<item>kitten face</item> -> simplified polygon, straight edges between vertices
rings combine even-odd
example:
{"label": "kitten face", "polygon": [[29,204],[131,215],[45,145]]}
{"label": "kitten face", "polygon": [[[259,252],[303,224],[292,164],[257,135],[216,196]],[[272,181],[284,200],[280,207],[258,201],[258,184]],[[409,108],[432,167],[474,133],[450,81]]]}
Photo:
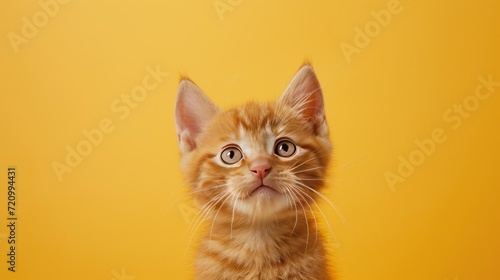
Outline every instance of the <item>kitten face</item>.
{"label": "kitten face", "polygon": [[331,147],[324,113],[322,93],[319,84],[311,67],[307,65],[301,68],[281,98],[275,103],[266,104],[250,103],[240,107],[225,111],[218,109],[192,82],[185,80],[181,82],[176,107],[176,120],[182,156],[181,167],[200,205],[213,213],[223,213],[247,217],[253,220],[269,220],[281,213],[292,213],[309,210],[306,203],[311,203],[322,185],[331,151]]}

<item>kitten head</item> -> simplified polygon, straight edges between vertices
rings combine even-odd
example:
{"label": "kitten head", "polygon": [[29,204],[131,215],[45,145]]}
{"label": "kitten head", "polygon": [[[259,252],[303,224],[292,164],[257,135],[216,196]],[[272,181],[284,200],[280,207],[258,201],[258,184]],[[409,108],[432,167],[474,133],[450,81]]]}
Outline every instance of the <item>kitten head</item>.
{"label": "kitten head", "polygon": [[312,203],[323,183],[332,148],[328,135],[322,92],[319,83],[311,66],[305,65],[297,73],[279,100],[270,104],[250,103],[243,106],[225,111],[220,109],[193,83],[185,78],[180,82],[175,110],[175,118],[181,154],[181,168],[198,203],[210,211],[243,215],[253,219],[265,220],[274,217],[279,213],[307,210],[306,202]]}

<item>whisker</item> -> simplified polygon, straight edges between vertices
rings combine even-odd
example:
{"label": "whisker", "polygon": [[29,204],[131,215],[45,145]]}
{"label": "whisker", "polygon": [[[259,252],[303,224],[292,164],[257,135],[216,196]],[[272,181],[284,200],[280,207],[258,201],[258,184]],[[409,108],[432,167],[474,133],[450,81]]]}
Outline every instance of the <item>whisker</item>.
{"label": "whisker", "polygon": [[219,213],[222,208],[226,202],[232,195],[230,194],[228,194],[226,198],[222,203],[221,205],[218,209],[212,221],[211,227],[209,235],[209,240],[211,240],[213,228],[214,226],[214,224]]}
{"label": "whisker", "polygon": [[289,185],[293,188],[289,189],[291,190],[291,194],[294,196],[301,206],[302,210],[303,210],[304,218],[306,222],[306,243],[304,255],[308,254],[307,253],[310,232],[309,228],[308,217],[305,210],[303,203],[298,198],[295,192],[292,185]]}
{"label": "whisker", "polygon": [[315,200],[308,194],[303,190],[299,188],[296,188],[310,199],[312,200],[318,210],[321,214],[328,227],[330,232],[335,241],[337,245],[339,243],[337,238],[333,231],[331,226],[326,216],[321,208]]}
{"label": "whisker", "polygon": [[310,190],[319,196],[329,204],[336,212],[343,222],[343,223],[347,225],[351,231],[351,232],[355,232],[352,229],[352,228],[347,220],[343,214],[337,206],[332,202],[323,194],[304,184],[296,180],[294,180],[294,182],[301,186],[302,186]]}
{"label": "whisker", "polygon": [[[192,226],[196,225],[190,236],[187,246],[185,250],[184,255],[185,256],[193,238],[198,229],[210,213],[215,206],[226,194],[227,193],[221,193],[216,196],[204,205],[204,207],[199,212],[196,216],[200,215],[195,222],[196,223]],[[203,216],[203,218],[200,217]],[[217,198],[219,199],[214,199]],[[220,198],[219,197],[220,194]]]}
{"label": "whisker", "polygon": [[[173,202],[169,203],[168,207],[163,211],[162,216],[167,214],[180,200],[187,196],[186,194],[182,194],[183,190],[179,188],[180,189],[175,189],[174,192],[172,192],[167,200],[167,201],[171,199],[175,196],[179,196]],[[187,185],[183,185],[183,187],[188,187]],[[177,194],[175,193],[178,192]]]}
{"label": "whisker", "polygon": [[[208,188],[207,188],[200,190],[190,191],[186,193],[179,194],[179,196],[172,202],[170,204],[167,208],[163,213],[163,215],[164,215],[170,211],[178,202],[187,197],[191,197],[191,195],[196,193],[205,191],[226,186],[226,184],[223,184]],[[174,196],[174,194],[170,195],[173,196]],[[222,181],[224,180],[219,180]]]}
{"label": "whisker", "polygon": [[[208,209],[212,207],[213,204],[218,202],[220,198],[224,196],[224,193],[219,193],[212,198],[206,203],[200,209],[191,222],[188,227],[188,229],[192,227],[190,226],[194,224],[193,223],[197,224],[198,221]],[[203,219],[200,220],[204,220],[204,217]]]}
{"label": "whisker", "polygon": [[235,216],[236,202],[238,199],[239,195],[241,191],[240,191],[235,195],[234,196],[232,210],[231,222],[230,227],[230,239],[232,239],[233,228],[234,216]]}
{"label": "whisker", "polygon": [[309,237],[310,233],[308,219],[303,203],[299,201],[299,202],[303,210],[304,218],[306,221],[306,244],[304,254],[305,256],[307,253],[308,245],[309,241]]}
{"label": "whisker", "polygon": [[306,172],[316,170],[324,168],[322,167],[315,167],[307,169],[294,172],[294,174],[298,174]]}
{"label": "whisker", "polygon": [[225,187],[228,185],[224,184],[220,184],[222,185],[218,185],[207,188],[205,188],[198,190],[191,191],[186,194],[187,195],[195,194],[198,193],[207,191],[219,188]]}
{"label": "whisker", "polygon": [[296,177],[302,181],[325,181],[325,179],[321,178],[304,178]]}
{"label": "whisker", "polygon": [[[299,161],[295,162],[291,167],[286,170],[288,171],[292,171],[305,164],[312,161],[317,159],[318,158],[320,157],[313,157],[311,158],[310,158],[304,161],[300,162],[300,164],[296,165],[294,164],[299,163]],[[320,156],[323,157],[325,156]]]}
{"label": "whisker", "polygon": [[[297,194],[301,196],[301,197],[307,205],[311,212],[312,214],[313,212],[312,208],[311,206],[307,199],[301,194],[305,194],[310,200],[314,201],[310,195],[309,195],[299,188],[295,186],[291,187],[296,190],[297,190]],[[315,225],[315,241],[314,246],[316,246],[318,238],[318,230],[317,221],[315,215],[312,215]]]}
{"label": "whisker", "polygon": [[[290,234],[290,236],[291,238],[295,230],[298,223],[298,211],[296,203],[293,203],[292,198],[291,196],[290,198],[290,207],[292,210],[292,204],[295,208],[295,221],[294,225]],[[291,187],[285,186],[285,194],[288,199],[288,193],[292,196],[290,188]]]}
{"label": "whisker", "polygon": [[363,154],[357,158],[352,160],[341,166],[336,168],[338,170],[347,169],[349,166],[350,165],[355,162],[359,160],[365,156],[366,156],[366,153]]}
{"label": "whisker", "polygon": [[[205,204],[192,219],[189,224],[184,235],[191,230],[193,230],[198,227],[199,223],[200,223],[204,220],[205,220],[208,214],[208,210],[217,202],[218,196],[215,196],[215,197]],[[192,235],[195,232],[191,232]]]}

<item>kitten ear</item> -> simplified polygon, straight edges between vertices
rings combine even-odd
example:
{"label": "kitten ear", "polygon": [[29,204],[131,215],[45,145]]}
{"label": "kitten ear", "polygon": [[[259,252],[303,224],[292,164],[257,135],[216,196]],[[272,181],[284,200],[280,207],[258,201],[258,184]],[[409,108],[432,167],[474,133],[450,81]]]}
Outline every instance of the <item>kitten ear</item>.
{"label": "kitten ear", "polygon": [[291,107],[307,120],[313,126],[315,133],[320,134],[327,133],[325,114],[323,97],[321,87],[312,67],[309,65],[304,65],[299,70],[290,83],[283,94],[278,101],[278,105],[285,105]]}
{"label": "kitten ear", "polygon": [[196,139],[203,130],[207,123],[221,110],[214,104],[210,100],[194,83],[187,79],[182,79],[179,85],[175,109],[175,119],[179,145],[181,153],[186,153],[196,148]]}

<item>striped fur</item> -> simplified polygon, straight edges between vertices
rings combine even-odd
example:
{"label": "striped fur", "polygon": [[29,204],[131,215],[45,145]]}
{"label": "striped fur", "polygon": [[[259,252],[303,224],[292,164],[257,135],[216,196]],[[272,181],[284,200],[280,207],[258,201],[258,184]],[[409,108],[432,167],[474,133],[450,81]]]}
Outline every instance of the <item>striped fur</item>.
{"label": "striped fur", "polygon": [[[268,104],[252,103],[226,111],[221,110],[206,97],[197,86],[188,80],[181,81],[176,106],[176,121],[182,157],[181,168],[188,184],[192,186],[192,194],[201,209],[196,221],[205,224],[207,231],[201,241],[196,262],[195,280],[238,279],[332,279],[327,263],[323,239],[317,225],[313,210],[323,184],[332,148],[328,135],[321,88],[311,66],[305,65],[298,72],[278,102]],[[241,150],[243,157],[239,162],[229,165],[221,161],[221,151],[229,145],[233,145]],[[283,157],[274,153],[276,144],[281,139],[287,139],[296,145],[296,153],[289,157]],[[269,164],[269,174],[263,178],[256,176],[252,169],[257,161]],[[269,186],[273,191],[254,192],[259,185]]]}

